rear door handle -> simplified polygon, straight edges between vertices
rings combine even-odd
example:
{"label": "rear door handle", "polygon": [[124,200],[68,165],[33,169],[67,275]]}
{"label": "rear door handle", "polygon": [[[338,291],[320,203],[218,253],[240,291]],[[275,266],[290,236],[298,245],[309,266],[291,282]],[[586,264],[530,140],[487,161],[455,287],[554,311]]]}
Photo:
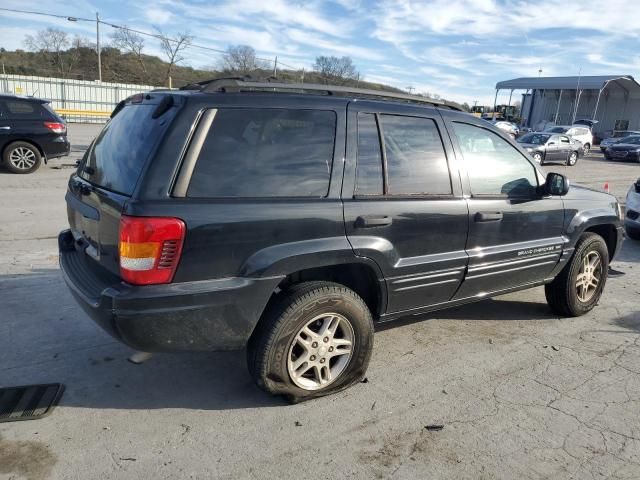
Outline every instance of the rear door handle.
{"label": "rear door handle", "polygon": [[475,215],[475,222],[495,222],[503,220],[503,212],[477,212]]}
{"label": "rear door handle", "polygon": [[379,227],[388,226],[392,224],[392,216],[358,216],[355,223],[356,228],[364,228]]}

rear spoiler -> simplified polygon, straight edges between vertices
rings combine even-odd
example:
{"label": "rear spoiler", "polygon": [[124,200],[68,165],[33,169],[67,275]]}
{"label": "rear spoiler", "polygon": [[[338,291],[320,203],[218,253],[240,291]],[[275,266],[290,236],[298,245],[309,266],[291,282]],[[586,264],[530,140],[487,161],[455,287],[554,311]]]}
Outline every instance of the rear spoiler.
{"label": "rear spoiler", "polygon": [[[161,116],[169,110],[174,104],[174,99],[173,95],[165,95],[158,104],[152,115],[152,118],[157,118]],[[142,94],[137,94],[119,102],[114,109],[110,115],[111,119],[115,117],[125,106],[132,98],[136,97]],[[151,98],[149,95],[147,98]]]}

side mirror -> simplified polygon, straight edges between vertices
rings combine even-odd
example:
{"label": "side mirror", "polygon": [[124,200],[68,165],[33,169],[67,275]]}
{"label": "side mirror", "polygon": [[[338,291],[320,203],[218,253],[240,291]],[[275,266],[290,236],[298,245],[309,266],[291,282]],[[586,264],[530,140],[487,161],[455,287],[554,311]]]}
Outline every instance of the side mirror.
{"label": "side mirror", "polygon": [[561,174],[552,172],[548,173],[544,187],[545,192],[550,195],[559,196],[563,196],[567,194],[570,187],[570,183],[568,178]]}
{"label": "side mirror", "polygon": [[553,142],[548,142],[547,145],[555,145],[555,142],[551,141]]}

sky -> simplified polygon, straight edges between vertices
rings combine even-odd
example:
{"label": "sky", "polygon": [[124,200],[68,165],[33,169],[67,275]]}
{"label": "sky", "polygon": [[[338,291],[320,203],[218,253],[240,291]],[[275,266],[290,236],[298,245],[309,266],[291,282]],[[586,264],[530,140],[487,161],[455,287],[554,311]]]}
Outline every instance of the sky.
{"label": "sky", "polygon": [[[365,79],[419,92],[432,93],[453,101],[492,105],[497,81],[525,76],[614,75],[630,74],[640,79],[640,0],[578,0],[570,3],[565,0],[334,0],[330,1],[242,0],[173,0],[111,1],[69,0],[54,3],[29,0],[2,0],[2,7],[92,18],[98,11],[102,20],[150,32],[157,26],[170,36],[186,30],[195,37],[194,43],[224,50],[230,45],[245,44],[252,46],[260,57],[273,58],[292,67],[310,69],[317,55],[350,56]],[[95,40],[95,25],[0,11],[0,46],[8,50],[24,48],[24,36],[51,26]],[[217,65],[219,54],[193,48],[186,52],[185,64],[198,68]],[[146,39],[146,53],[161,54],[156,40]],[[101,43],[108,43],[112,29],[103,26]],[[510,92],[503,92],[497,102],[507,101]]]}

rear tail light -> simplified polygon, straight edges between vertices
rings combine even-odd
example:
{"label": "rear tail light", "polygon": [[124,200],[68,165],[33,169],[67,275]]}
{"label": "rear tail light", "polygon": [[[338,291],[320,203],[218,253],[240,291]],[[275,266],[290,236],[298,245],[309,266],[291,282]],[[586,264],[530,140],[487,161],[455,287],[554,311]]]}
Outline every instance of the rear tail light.
{"label": "rear tail light", "polygon": [[66,126],[64,123],[54,122],[44,122],[44,126],[50,130],[55,133],[62,134],[66,132]]}
{"label": "rear tail light", "polygon": [[136,285],[163,284],[172,281],[180,259],[185,233],[185,225],[181,219],[166,217],[135,217],[122,215],[120,220],[119,249],[120,272],[122,279],[128,283]]}

